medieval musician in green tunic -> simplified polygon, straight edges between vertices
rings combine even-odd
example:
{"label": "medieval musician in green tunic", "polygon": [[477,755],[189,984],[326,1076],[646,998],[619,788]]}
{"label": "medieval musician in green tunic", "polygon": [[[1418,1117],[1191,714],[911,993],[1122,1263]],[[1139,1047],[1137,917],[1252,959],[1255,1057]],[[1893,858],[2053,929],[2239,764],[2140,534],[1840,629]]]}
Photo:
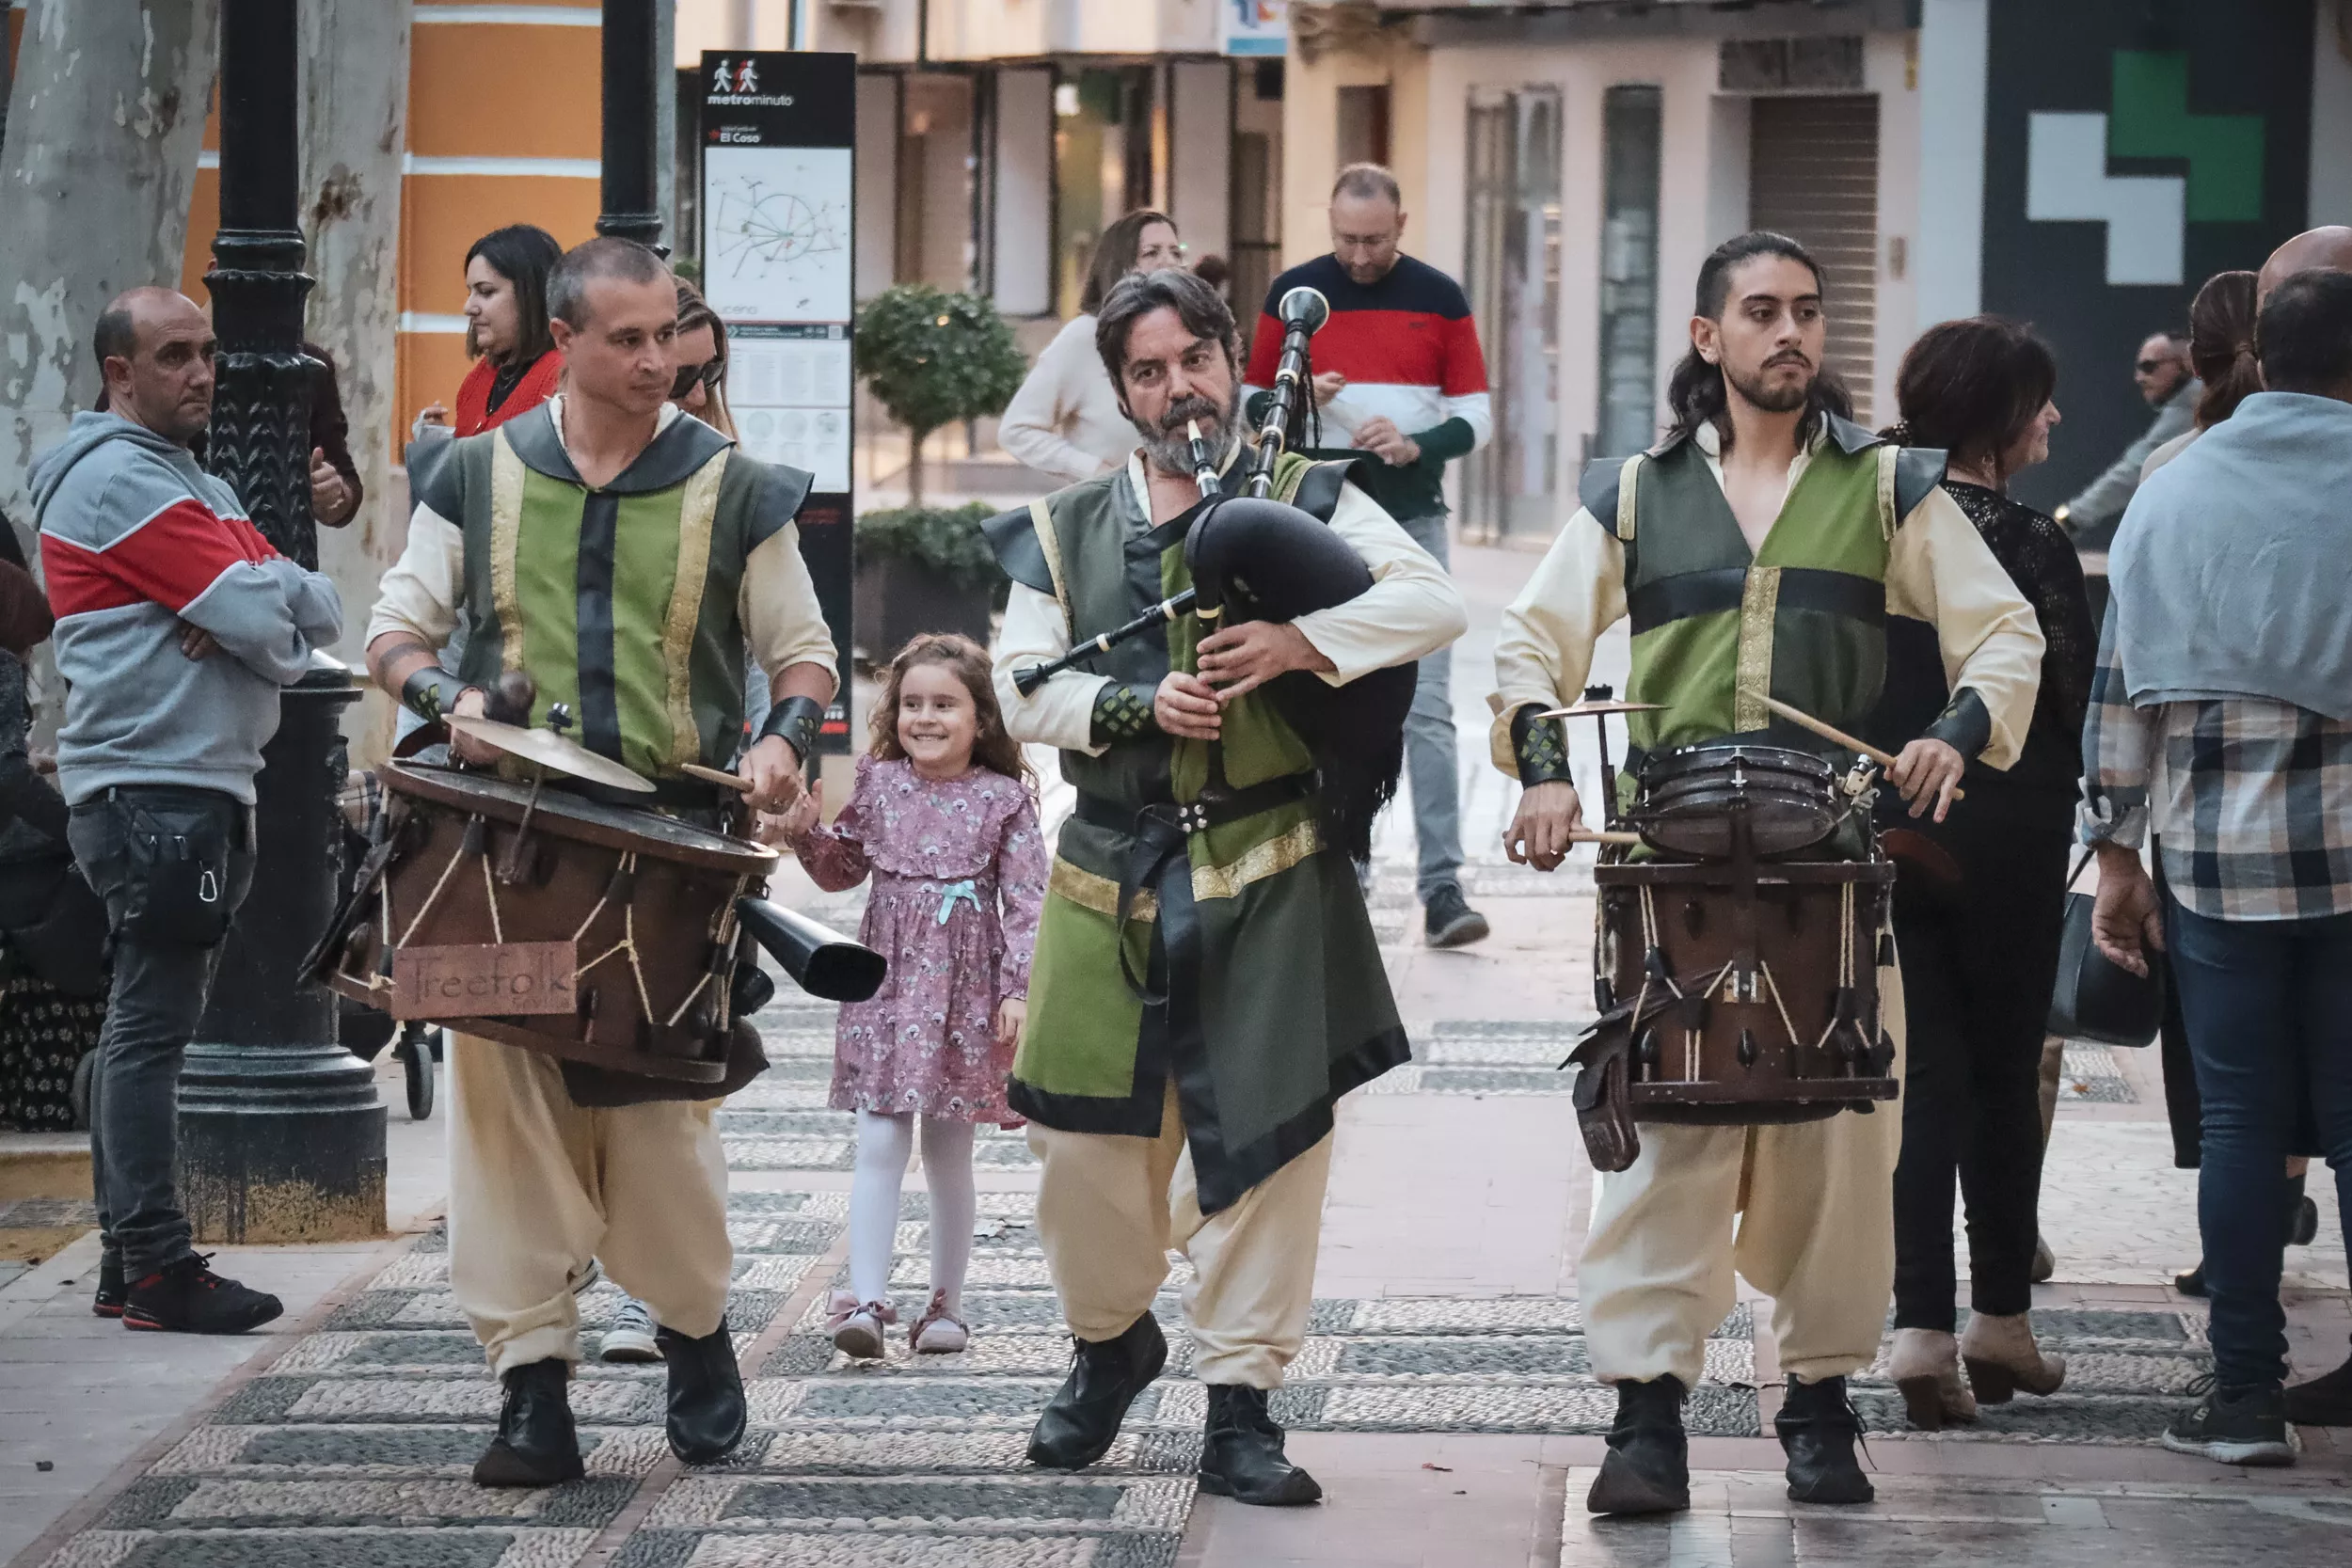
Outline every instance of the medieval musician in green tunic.
{"label": "medieval musician in green tunic", "polygon": [[[1820,370],[1825,334],[1820,270],[1796,241],[1761,231],[1725,242],[1702,268],[1691,349],[1668,389],[1675,423],[1659,447],[1587,472],[1578,509],[1505,616],[1497,649],[1494,761],[1526,785],[1505,849],[1546,871],[1559,866],[1582,818],[1560,721],[1541,716],[1581,698],[1598,636],[1620,619],[1632,624],[1628,700],[1662,705],[1629,718],[1634,761],[1663,749],[1736,739],[1823,752],[1824,743],[1765,706],[1769,696],[1852,734],[1872,729],[1890,636],[1917,637],[1939,647],[1953,700],[1922,736],[1880,737],[1901,752],[1887,775],[1914,814],[1947,812],[1967,758],[2006,768],[2019,753],[2039,682],[2042,640],[2032,610],[1941,483],[1943,453],[1896,448],[1850,422],[1846,395]],[[1851,1451],[1858,1432],[1843,1380],[1875,1361],[1894,1280],[1892,1187],[1901,1117],[1844,1114],[1826,1120],[1758,1127],[1646,1124],[1634,1165],[1604,1175],[1579,1274],[1594,1374],[1618,1387],[1619,1414],[1587,1505],[1596,1513],[1659,1513],[1689,1506],[1681,1402],[1704,1372],[1708,1338],[1733,1307],[1734,1269],[1774,1298],[1773,1326],[1788,1389],[1777,1420],[1792,1498],[1851,1504],[1872,1495]],[[1899,1051],[1903,1031],[1899,971],[1879,970],[1883,1022]]]}
{"label": "medieval musician in green tunic", "polygon": [[[1286,675],[1338,687],[1380,668],[1408,664],[1460,635],[1462,601],[1438,563],[1333,466],[1284,454],[1275,469],[1275,495],[1319,517],[1361,558],[1374,581],[1359,596],[1284,624],[1251,622],[1202,635],[1193,616],[1117,646],[1023,694],[1014,674],[1100,637],[1190,585],[1182,545],[1200,501],[1185,432],[1197,420],[1235,494],[1251,456],[1238,419],[1238,339],[1229,308],[1212,287],[1184,271],[1133,276],[1113,289],[1098,316],[1097,347],[1142,444],[1123,467],[996,520],[990,533],[1014,583],[995,660],[996,689],[1015,737],[1057,747],[1078,802],[1057,841],[1010,1096],[1041,1163],[1039,1231],[1078,1353],[1072,1375],[1040,1419],[1028,1452],[1038,1465],[1075,1469],[1107,1451],[1130,1401],[1161,1370],[1167,1347],[1151,1312],[1171,1244],[1188,1254],[1199,1275],[1185,1295],[1197,1378],[1210,1386],[1201,1486],[1257,1504],[1305,1503],[1321,1495],[1311,1478],[1288,1464],[1265,1402],[1305,1338],[1336,1099],[1408,1057],[1353,865],[1330,834],[1315,764],[1266,684]],[[1227,791],[1204,793],[1213,748],[1220,748]]]}
{"label": "medieval musician in green tunic", "polygon": [[[403,558],[385,577],[369,629],[369,668],[380,685],[423,717],[479,716],[502,675],[518,671],[533,683],[532,721],[562,702],[577,716],[580,742],[657,783],[657,794],[627,801],[677,809],[715,805],[711,786],[681,774],[681,764],[734,768],[750,782],[753,806],[778,810],[794,800],[835,679],[834,650],[800,554],[795,522],[810,476],[749,459],[726,437],[669,404],[677,295],[671,272],[650,249],[608,237],[570,251],[549,275],[548,302],[567,371],[560,396],[489,433],[417,449],[409,460],[414,512]],[[733,1259],[725,1225],[725,1163],[707,1102],[580,1103],[553,1057],[460,1034],[452,1044],[450,1284],[506,1389],[499,1433],[473,1473],[484,1485],[547,1486],[583,1473],[564,1388],[580,1351],[575,1290],[595,1261],[656,1313],[668,1376],[670,1445],[688,1463],[711,1463],[740,1441],[746,1408],[723,1312]],[[746,647],[770,676],[775,705],[741,761]],[[442,669],[437,652],[463,626],[459,669]],[[460,734],[453,744],[472,762],[500,760]]]}

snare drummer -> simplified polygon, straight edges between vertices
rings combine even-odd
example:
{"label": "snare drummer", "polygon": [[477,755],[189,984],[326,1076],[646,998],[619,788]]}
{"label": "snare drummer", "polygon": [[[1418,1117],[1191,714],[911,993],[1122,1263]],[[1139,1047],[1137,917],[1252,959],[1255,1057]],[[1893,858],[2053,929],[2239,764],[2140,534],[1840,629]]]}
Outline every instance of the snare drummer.
{"label": "snare drummer", "polygon": [[[1593,465],[1581,488],[1581,506],[1505,616],[1497,652],[1494,760],[1528,786],[1505,839],[1511,858],[1555,868],[1582,821],[1560,721],[1536,717],[1581,696],[1597,638],[1621,617],[1634,623],[1629,700],[1664,705],[1629,719],[1635,771],[1643,752],[1737,736],[1820,752],[1823,743],[1765,709],[1768,695],[1851,731],[1868,726],[1891,635],[1934,641],[1955,696],[1931,726],[1903,747],[1888,777],[1916,813],[1944,814],[1968,758],[2004,768],[2015,758],[2031,715],[2043,642],[2032,611],[1939,481],[1943,453],[1893,448],[1849,421],[1850,401],[1821,367],[1824,329],[1820,269],[1794,240],[1754,232],[1719,246],[1701,269],[1690,351],[1669,385],[1675,424],[1649,453]],[[1861,1502],[1874,1495],[1852,1452],[1858,1430],[1844,1378],[1875,1361],[1894,1273],[1891,1191],[1901,1117],[1883,1113],[1769,1127],[1645,1125],[1636,1164],[1601,1180],[1580,1275],[1594,1371],[1618,1387],[1618,1415],[1588,1505],[1596,1513],[1665,1513],[1689,1506],[1681,1402],[1703,1372],[1706,1338],[1734,1306],[1734,1269],[1774,1297],[1773,1328],[1788,1387],[1774,1424],[1788,1457],[1789,1496],[1802,1501]],[[1882,1020],[1899,1049],[1902,1028],[1899,974],[1881,968]]]}
{"label": "snare drummer", "polygon": [[[575,707],[585,745],[657,781],[663,805],[707,804],[709,790],[679,779],[680,764],[727,767],[742,736],[744,646],[770,674],[776,704],[739,765],[755,808],[781,809],[795,800],[834,679],[834,651],[800,551],[794,520],[811,478],[748,459],[723,436],[668,404],[677,301],[673,275],[651,250],[604,237],[568,252],[548,277],[551,328],[567,362],[563,393],[492,432],[421,449],[410,477],[417,503],[404,557],[386,577],[370,628],[369,666],[377,682],[421,716],[479,715],[501,671],[520,670],[535,682],[537,719],[558,699]],[[735,1448],[745,1427],[743,1394],[723,1313],[733,1258],[725,1228],[725,1164],[707,1105],[664,1099],[593,1110],[576,1102],[555,1058],[461,1034],[451,1046],[451,1286],[506,1389],[499,1434],[473,1471],[480,1484],[545,1486],[583,1473],[565,1393],[570,1366],[580,1357],[573,1284],[597,1258],[618,1286],[654,1309],[668,1373],[670,1446],[688,1463],[711,1463]],[[441,669],[436,654],[464,622],[459,671]]]}

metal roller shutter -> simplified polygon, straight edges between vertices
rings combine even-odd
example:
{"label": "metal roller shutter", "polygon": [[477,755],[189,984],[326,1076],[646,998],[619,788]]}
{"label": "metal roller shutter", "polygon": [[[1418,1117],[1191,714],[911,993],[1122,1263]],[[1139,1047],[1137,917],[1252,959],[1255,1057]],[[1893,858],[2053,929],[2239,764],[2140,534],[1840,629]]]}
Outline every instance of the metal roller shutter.
{"label": "metal roller shutter", "polygon": [[1876,198],[1879,110],[1876,95],[1759,97],[1752,101],[1750,214],[1751,227],[1787,233],[1804,243],[1823,267],[1828,318],[1826,365],[1840,375],[1853,398],[1857,421],[1873,425],[1877,256]]}

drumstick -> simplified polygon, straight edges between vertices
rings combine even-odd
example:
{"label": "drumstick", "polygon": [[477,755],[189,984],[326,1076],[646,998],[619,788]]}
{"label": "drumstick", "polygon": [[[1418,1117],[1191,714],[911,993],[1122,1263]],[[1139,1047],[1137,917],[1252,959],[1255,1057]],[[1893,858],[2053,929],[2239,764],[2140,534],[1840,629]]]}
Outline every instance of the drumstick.
{"label": "drumstick", "polygon": [[755,787],[750,782],[732,773],[693,763],[684,763],[679,765],[681,771],[692,777],[748,795]]}
{"label": "drumstick", "polygon": [[1643,841],[1638,833],[1629,832],[1580,830],[1571,831],[1569,837],[1570,843],[1589,843],[1607,846],[1632,847],[1640,845]]}
{"label": "drumstick", "polygon": [[[1762,702],[1771,711],[1832,742],[1858,752],[1879,765],[1883,768],[1891,768],[1897,760],[1895,756],[1840,730],[1784,702],[1765,695]],[[1964,799],[1964,792],[1956,786],[1952,792],[1952,800]]]}

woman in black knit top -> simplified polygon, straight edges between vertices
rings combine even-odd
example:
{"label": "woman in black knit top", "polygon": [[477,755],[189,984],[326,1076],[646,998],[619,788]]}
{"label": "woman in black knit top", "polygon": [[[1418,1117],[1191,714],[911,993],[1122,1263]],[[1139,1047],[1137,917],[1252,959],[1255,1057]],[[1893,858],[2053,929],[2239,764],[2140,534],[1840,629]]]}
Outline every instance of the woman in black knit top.
{"label": "woman in black knit top", "polygon": [[[2036,611],[2047,645],[2036,706],[2020,758],[2005,772],[1972,765],[1963,800],[1942,825],[1901,819],[1901,827],[1930,834],[1938,849],[1915,858],[1898,883],[1894,914],[1909,1020],[1901,1157],[1896,1174],[1896,1338],[1890,1365],[1915,1425],[1933,1429],[2023,1389],[2047,1395],[2063,1380],[2063,1362],[2040,1354],[2027,1319],[2042,1148],[2039,1070],[2063,922],[2064,890],[2081,763],[2080,743],[2097,642],[2075,550],[2055,520],[2007,495],[2009,478],[2047,455],[2057,370],[2048,348],[2022,325],[1985,316],[1931,327],[1908,353],[1898,377],[1899,441],[1949,452],[1946,486]],[[1932,631],[1890,622],[1883,735],[1915,735],[1940,712],[1948,695]],[[1965,1201],[1973,1308],[1965,1336],[1956,1341],[1952,1219],[1955,1175]]]}

